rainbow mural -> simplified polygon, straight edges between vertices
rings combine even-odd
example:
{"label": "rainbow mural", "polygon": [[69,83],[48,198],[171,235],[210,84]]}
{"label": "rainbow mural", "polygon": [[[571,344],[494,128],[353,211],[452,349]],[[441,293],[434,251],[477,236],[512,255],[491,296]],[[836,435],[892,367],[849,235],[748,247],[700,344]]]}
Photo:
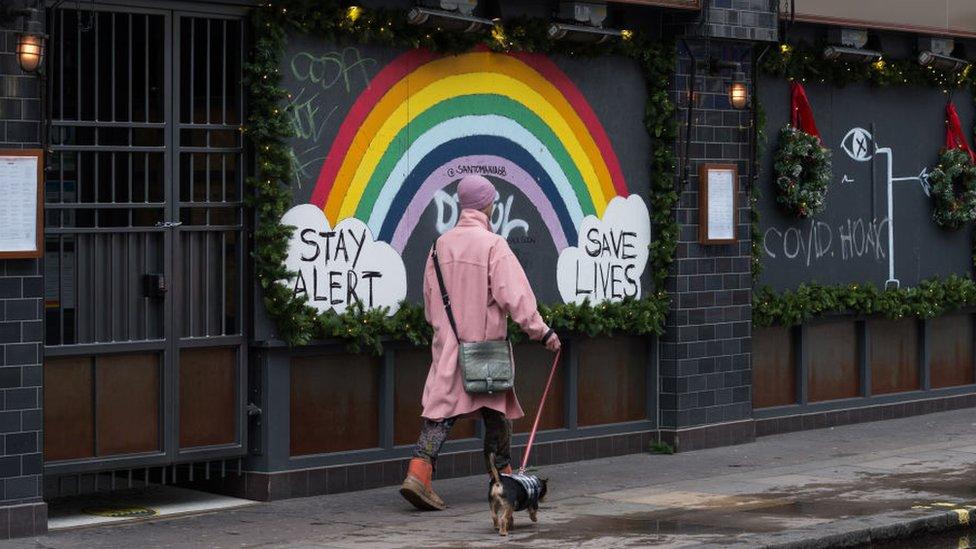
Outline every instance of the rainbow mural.
{"label": "rainbow mural", "polygon": [[400,253],[435,193],[461,177],[450,168],[465,165],[489,165],[505,169],[505,180],[517,187],[537,209],[558,250],[577,245],[577,230],[586,215],[601,216],[612,198],[630,194],[609,138],[593,110],[566,74],[545,56],[533,54],[502,54],[482,50],[456,56],[442,56],[414,49],[397,57],[374,77],[347,114],[323,164],[310,203],[322,208],[332,226],[351,216],[364,221],[378,240],[389,242]]}

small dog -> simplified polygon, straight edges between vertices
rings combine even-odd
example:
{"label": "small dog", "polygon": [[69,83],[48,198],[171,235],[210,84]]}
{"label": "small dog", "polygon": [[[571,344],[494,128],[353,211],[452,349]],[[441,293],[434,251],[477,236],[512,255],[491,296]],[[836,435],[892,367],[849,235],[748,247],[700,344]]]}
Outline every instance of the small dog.
{"label": "small dog", "polygon": [[506,536],[514,527],[514,511],[526,510],[532,522],[537,522],[537,513],[540,502],[546,497],[548,479],[541,479],[537,476],[520,474],[498,474],[493,453],[489,459],[489,465],[492,477],[489,490],[489,502],[493,525],[500,535]]}

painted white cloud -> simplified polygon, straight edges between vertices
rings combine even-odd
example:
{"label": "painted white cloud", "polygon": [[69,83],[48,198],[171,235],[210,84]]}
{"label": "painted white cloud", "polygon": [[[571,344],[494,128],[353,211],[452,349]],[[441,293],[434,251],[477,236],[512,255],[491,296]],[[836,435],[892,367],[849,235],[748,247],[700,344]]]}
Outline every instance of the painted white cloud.
{"label": "painted white cloud", "polygon": [[292,207],[282,218],[282,223],[296,227],[289,243],[286,267],[299,274],[292,279],[280,282],[291,288],[295,294],[307,296],[309,304],[322,313],[331,309],[341,313],[358,300],[367,308],[389,307],[392,314],[406,295],[406,271],[401,257],[388,243],[375,241],[370,229],[360,220],[353,218],[343,219],[333,230],[320,207],[309,204]]}
{"label": "painted white cloud", "polygon": [[608,301],[620,301],[627,297],[641,298],[640,278],[648,260],[651,231],[649,211],[641,198],[633,194],[626,198],[616,197],[611,200],[602,218],[591,215],[586,216],[579,225],[578,247],[567,247],[559,255],[557,266],[557,283],[561,297],[566,303],[581,303],[588,299],[592,304]]}

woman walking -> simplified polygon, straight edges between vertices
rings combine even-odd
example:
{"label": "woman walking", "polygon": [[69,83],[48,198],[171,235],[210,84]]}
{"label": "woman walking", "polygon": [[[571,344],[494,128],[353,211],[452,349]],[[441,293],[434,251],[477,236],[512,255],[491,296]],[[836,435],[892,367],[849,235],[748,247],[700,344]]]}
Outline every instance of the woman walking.
{"label": "woman walking", "polygon": [[511,317],[531,339],[543,342],[551,352],[560,349],[560,341],[538,312],[536,299],[520,264],[505,240],[491,231],[490,222],[496,191],[491,182],[483,177],[469,174],[460,181],[457,191],[461,213],[457,225],[436,241],[436,257],[455,319],[457,338],[451,326],[441,294],[433,257],[427,257],[423,286],[426,319],[433,326],[432,361],[424,389],[421,433],[400,492],[411,503],[421,510],[441,510],[447,506],[432,489],[431,481],[438,454],[452,427],[458,419],[480,415],[485,423],[484,453],[486,462],[493,453],[496,467],[503,472],[511,472],[510,457],[511,421],[524,415],[513,390],[477,394],[466,392],[458,362],[458,341],[471,342],[505,339],[507,331],[507,317]]}

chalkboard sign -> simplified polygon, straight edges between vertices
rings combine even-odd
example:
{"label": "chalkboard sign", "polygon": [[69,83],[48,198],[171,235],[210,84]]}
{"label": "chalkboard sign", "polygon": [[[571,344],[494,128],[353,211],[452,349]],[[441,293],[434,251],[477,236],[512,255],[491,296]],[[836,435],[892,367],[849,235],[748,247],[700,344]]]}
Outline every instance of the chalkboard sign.
{"label": "chalkboard sign", "polygon": [[43,151],[36,149],[14,149],[12,150],[0,150],[0,216],[0,259],[9,258],[38,258],[43,254],[43,217],[42,212],[43,206],[42,191]]}
{"label": "chalkboard sign", "polygon": [[[857,83],[841,88],[812,83],[805,86],[825,145],[832,151],[833,175],[823,211],[810,219],[799,220],[786,214],[777,206],[773,162],[778,132],[789,121],[790,97],[787,81],[762,77],[758,95],[767,115],[766,133],[769,139],[761,165],[759,210],[763,237],[762,262],[764,268],[758,283],[780,289],[793,288],[806,281],[828,284],[869,283],[879,286],[913,286],[923,279],[954,274],[966,275],[971,269],[971,227],[946,232],[932,221],[932,205],[928,193],[927,173],[937,162],[944,139],[944,114],[947,96],[938,89],[919,87],[879,88]],[[956,92],[954,99],[962,121],[973,120],[973,99],[969,93]]]}
{"label": "chalkboard sign", "polygon": [[423,268],[433,240],[454,226],[460,213],[455,192],[457,182],[466,174],[479,174],[493,181],[498,191],[490,229],[505,238],[521,262],[541,302],[604,301],[640,296],[649,276],[644,271],[650,235],[647,189],[650,141],[643,123],[645,87],[639,68],[627,57],[581,59],[475,51],[453,56],[375,46],[342,46],[305,36],[291,36],[281,67],[295,137],[291,141],[295,202],[285,221],[297,227],[286,264],[301,275],[289,283],[295,293],[305,293],[314,307],[341,311],[356,299],[368,306],[392,306],[401,299],[421,301]]}

